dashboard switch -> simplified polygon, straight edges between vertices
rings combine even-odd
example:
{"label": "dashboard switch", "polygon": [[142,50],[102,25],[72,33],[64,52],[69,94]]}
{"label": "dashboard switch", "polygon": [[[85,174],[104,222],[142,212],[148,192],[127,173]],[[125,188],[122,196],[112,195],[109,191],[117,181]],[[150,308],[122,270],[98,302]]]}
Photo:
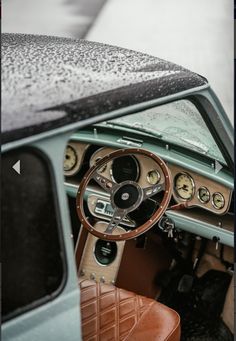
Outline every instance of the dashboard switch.
{"label": "dashboard switch", "polygon": [[98,201],[96,205],[97,208],[102,209],[104,208],[104,203],[100,201]]}

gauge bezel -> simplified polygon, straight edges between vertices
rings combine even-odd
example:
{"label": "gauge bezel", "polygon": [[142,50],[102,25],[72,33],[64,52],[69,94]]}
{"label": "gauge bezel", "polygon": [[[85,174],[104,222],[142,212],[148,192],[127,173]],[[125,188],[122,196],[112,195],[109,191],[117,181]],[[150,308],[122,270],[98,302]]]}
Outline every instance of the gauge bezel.
{"label": "gauge bezel", "polygon": [[[96,240],[95,241],[93,247],[93,256],[95,261],[99,266],[106,267],[110,266],[116,259],[118,255],[119,246],[117,242],[118,241],[109,241],[103,240],[99,238]],[[96,251],[96,245],[99,240],[101,240],[105,242],[110,242],[115,244],[116,246],[116,254],[113,260],[108,264],[104,264],[102,263],[97,259],[95,251]]]}
{"label": "gauge bezel", "polygon": [[[151,185],[153,185],[158,184],[161,178],[161,175],[159,171],[155,169],[153,169],[149,171],[148,172],[146,176],[147,182]],[[157,182],[153,184],[154,183],[152,183],[148,180],[149,176],[149,175],[151,172],[155,172],[158,176],[158,178]]]}
{"label": "gauge bezel", "polygon": [[75,165],[72,169],[67,171],[66,171],[63,166],[63,172],[64,176],[69,177],[76,175],[80,170],[84,159],[85,154],[90,145],[88,144],[82,144],[74,140],[69,140],[67,144],[66,143],[65,151],[66,153],[66,149],[68,146],[74,149],[76,153],[76,160],[77,160]]}
{"label": "gauge bezel", "polygon": [[[203,186],[199,187],[199,188],[197,192],[197,197],[200,202],[204,204],[210,203],[209,202],[211,198],[211,196],[210,192],[207,187]],[[205,201],[200,198],[200,190],[201,190],[204,189],[208,192],[209,196],[209,197],[208,201]]]}
{"label": "gauge bezel", "polygon": [[[136,168],[137,172],[136,180],[131,180],[137,183],[140,177],[140,166],[138,161],[134,155],[126,155],[129,156],[134,160],[136,164]],[[117,183],[113,176],[112,165],[113,167],[113,161],[109,170],[110,176],[113,182],[114,181],[116,183]],[[119,156],[120,159],[123,156]]]}
{"label": "gauge bezel", "polygon": [[[212,199],[211,203],[212,201],[212,205],[215,209],[219,210],[222,210],[225,206],[225,199],[224,195],[220,192],[215,192],[214,194],[213,192]],[[216,206],[214,202],[214,198],[216,195],[220,195],[222,197],[223,201],[223,206],[219,208],[219,207]]]}
{"label": "gauge bezel", "polygon": [[67,149],[69,148],[72,149],[75,155],[75,163],[73,167],[67,170],[64,169],[64,162],[63,165],[63,171],[65,175],[66,173],[66,175],[71,172],[74,172],[74,170],[76,167],[78,163],[78,156],[77,151],[75,147],[68,143],[66,146],[65,150],[65,154],[64,152],[65,155]]}
{"label": "gauge bezel", "polygon": [[[174,178],[174,190],[175,194],[179,200],[184,201],[184,202],[192,200],[195,194],[195,183],[192,177],[189,173],[185,172],[180,172],[176,174]],[[180,176],[183,175],[187,176],[190,180],[192,184],[193,190],[193,192],[190,198],[186,199],[181,197],[178,192],[176,188],[176,179]]]}
{"label": "gauge bezel", "polygon": [[[93,249],[92,254],[93,252],[93,257],[96,263],[100,266],[104,267],[108,267],[114,263],[117,258],[119,254],[119,246],[118,241],[112,241],[110,242],[115,242],[117,246],[117,252],[116,256],[111,263],[107,264],[103,264],[98,261],[96,257],[95,252],[96,244],[97,242],[100,238],[97,237],[93,244]],[[126,230],[120,226],[118,226],[119,230],[122,230],[122,232],[126,232]],[[105,223],[108,227],[108,223],[106,222]],[[107,241],[109,240],[105,240],[103,241]]]}

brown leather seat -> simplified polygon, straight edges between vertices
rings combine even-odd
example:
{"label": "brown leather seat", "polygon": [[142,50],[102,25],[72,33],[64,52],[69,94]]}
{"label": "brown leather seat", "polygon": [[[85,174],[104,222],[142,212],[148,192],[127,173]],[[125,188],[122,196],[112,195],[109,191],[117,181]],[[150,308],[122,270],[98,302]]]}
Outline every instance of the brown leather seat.
{"label": "brown leather seat", "polygon": [[180,341],[180,317],[175,311],[153,300],[122,289],[117,288],[114,286],[97,283],[93,281],[85,280],[80,282],[81,294],[82,329],[83,337],[83,341],[106,341],[110,340],[115,341],[123,340],[128,341]]}

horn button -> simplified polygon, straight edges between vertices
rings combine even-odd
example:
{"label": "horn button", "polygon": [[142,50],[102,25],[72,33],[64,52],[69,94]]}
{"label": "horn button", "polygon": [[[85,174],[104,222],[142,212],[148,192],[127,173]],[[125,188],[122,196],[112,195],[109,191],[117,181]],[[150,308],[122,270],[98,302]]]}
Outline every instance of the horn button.
{"label": "horn button", "polygon": [[120,209],[125,209],[132,210],[136,208],[139,204],[141,201],[142,197],[142,193],[141,189],[137,184],[129,183],[127,184],[123,184],[114,194],[113,201],[116,207]]}

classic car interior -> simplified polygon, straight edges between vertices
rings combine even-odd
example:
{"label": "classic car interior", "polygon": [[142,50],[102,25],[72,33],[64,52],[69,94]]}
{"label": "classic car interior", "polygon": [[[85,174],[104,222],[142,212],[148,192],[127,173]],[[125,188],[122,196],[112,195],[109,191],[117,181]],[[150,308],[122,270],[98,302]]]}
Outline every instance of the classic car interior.
{"label": "classic car interior", "polygon": [[11,33],[3,35],[3,43],[2,167],[2,298],[3,339],[7,341],[56,340],[84,341],[107,340],[144,341],[227,341],[233,339],[234,239],[233,128],[217,97],[205,78],[180,66],[142,53],[88,41],[55,37]]}
{"label": "classic car interior", "polygon": [[[153,320],[162,322],[158,325],[161,340],[177,340],[179,336],[179,313],[181,321],[181,340],[232,340],[233,334],[233,204],[233,177],[222,155],[196,107],[188,100],[181,100],[117,119],[100,123],[74,133],[67,144],[64,157],[64,174],[73,232],[73,237],[78,277],[81,284],[81,302],[83,337],[88,340],[98,333],[118,333],[123,340],[132,327],[134,340]],[[153,305],[140,325],[138,315],[141,316],[148,304]],[[120,291],[132,302],[129,306],[122,303]],[[103,304],[108,298],[104,293],[110,297],[111,307],[103,310]],[[113,305],[119,305],[120,315],[113,316],[115,310]],[[142,303],[135,305],[136,297],[141,297]],[[168,334],[161,334],[163,329]],[[112,331],[111,324],[116,330]]]}

